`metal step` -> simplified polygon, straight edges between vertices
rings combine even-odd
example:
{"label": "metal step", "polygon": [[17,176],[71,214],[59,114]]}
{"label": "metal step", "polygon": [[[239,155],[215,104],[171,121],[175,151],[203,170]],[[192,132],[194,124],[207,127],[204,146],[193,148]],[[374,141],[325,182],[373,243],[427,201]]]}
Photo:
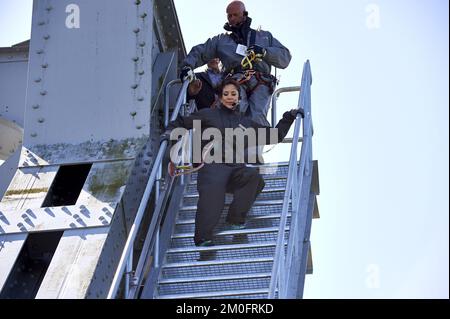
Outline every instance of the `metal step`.
{"label": "metal step", "polygon": [[262,248],[267,247],[274,247],[276,244],[276,242],[266,242],[268,243],[253,244],[231,245],[216,245],[204,247],[197,247],[197,246],[185,248],[171,248],[167,250],[167,254],[184,253],[192,252],[215,251],[231,250],[244,249]]}
{"label": "metal step", "polygon": [[[269,228],[274,227],[278,227],[280,220],[280,214],[271,214],[274,218],[257,218],[247,217],[246,220],[245,229]],[[194,222],[190,223],[184,224],[175,224],[174,234],[189,233],[194,233],[195,226]],[[224,213],[220,218],[218,223],[215,228],[215,233],[220,233],[226,231],[232,230],[230,225],[226,221],[226,217]],[[290,222],[290,218],[288,218],[288,222]],[[191,218],[190,221],[193,221]]]}
{"label": "metal step", "polygon": [[[213,240],[215,245],[225,245],[248,244],[254,244],[270,242],[275,242],[278,236],[278,232],[271,232],[267,233],[245,234],[217,236]],[[170,248],[185,248],[194,246],[194,242],[193,237],[188,238],[179,238],[171,239]],[[288,238],[288,233],[286,233],[286,238]]]}
{"label": "metal step", "polygon": [[[279,187],[280,188],[273,187],[275,188],[269,188],[265,187],[262,191],[262,193],[277,192],[284,192],[285,190],[285,188]],[[184,198],[198,198],[199,196],[197,192],[196,192],[192,194],[188,194],[184,195]]]}
{"label": "metal step", "polygon": [[251,263],[272,262],[274,258],[268,257],[270,258],[260,258],[238,259],[233,259],[221,261],[208,261],[190,262],[174,263],[166,264],[162,266],[163,269],[176,268],[181,268],[188,267],[186,268],[195,267],[207,266],[226,265],[232,264]]}
{"label": "metal step", "polygon": [[[215,233],[215,236],[237,235],[265,233],[272,232],[278,232],[279,228],[277,227],[272,227],[268,228],[252,228],[248,229],[248,228],[240,230],[226,230]],[[190,232],[191,233],[181,233],[172,235],[173,240],[174,239],[185,238],[192,238],[194,237],[194,233]],[[286,227],[287,232],[289,229],[289,227]]]}
{"label": "metal step", "polygon": [[216,245],[208,247],[199,247],[193,246],[178,248],[169,248],[167,253],[165,262],[169,263],[178,262],[189,262],[196,261],[203,256],[207,256],[211,260],[219,260],[257,258],[272,257],[275,251],[276,241],[270,242],[247,243],[233,244],[228,243],[221,245]]}
{"label": "metal step", "polygon": [[217,292],[197,293],[177,294],[165,295],[161,295],[157,297],[164,299],[182,299],[205,298],[212,298],[217,297],[221,298],[225,297],[238,296],[265,295],[268,295],[268,289],[243,289],[239,290],[233,290]]}
{"label": "metal step", "polygon": [[237,274],[229,275],[212,276],[190,277],[178,278],[162,279],[158,282],[163,285],[166,284],[192,283],[207,282],[217,281],[230,280],[243,280],[248,279],[267,278],[271,276],[270,271],[265,273],[244,274],[242,275]]}
{"label": "metal step", "polygon": [[[281,205],[283,204],[283,200],[256,200],[253,207],[263,206],[274,205]],[[197,210],[197,205],[191,205],[187,206],[182,206],[180,209],[180,211],[186,211],[193,210]],[[229,204],[227,205],[226,203],[225,207],[229,206]]]}
{"label": "metal step", "polygon": [[[269,188],[263,190],[257,197],[256,201],[269,200],[280,200],[284,198],[285,192],[285,187],[280,188]],[[196,190],[191,192],[184,196],[182,203],[184,206],[188,206],[197,205],[199,198],[198,192]],[[230,205],[233,199],[233,194],[225,194],[225,205]]]}
{"label": "metal step", "polygon": [[[276,214],[276,213],[281,214],[283,205],[281,200],[277,201],[272,201],[263,203],[259,202],[258,204],[263,204],[261,205],[254,205],[248,213],[247,218],[253,218],[257,216],[262,216]],[[188,219],[193,219],[195,218],[197,206],[195,205],[188,206],[184,206],[184,208],[178,212],[177,217],[177,221],[180,221]],[[225,205],[222,214],[223,219],[227,214],[229,206]],[[291,211],[291,207],[289,207],[289,211]]]}
{"label": "metal step", "polygon": [[179,294],[193,293],[222,292],[222,293],[230,290],[241,289],[268,289],[270,284],[270,276],[263,278],[231,279],[227,279],[215,281],[203,282],[181,283],[163,285],[159,285],[157,291],[158,291],[158,295]]}
{"label": "metal step", "polygon": [[[274,236],[271,241],[256,241],[250,242],[244,239],[239,238],[239,240],[223,242],[222,243],[207,247],[198,247],[191,245],[193,244],[175,248],[173,247],[169,248],[165,258],[165,263],[195,262],[204,259],[220,261],[234,259],[265,258],[273,257],[274,255],[276,244],[276,237]],[[285,240],[287,243],[288,233],[286,233]],[[270,233],[275,235],[277,233]],[[192,239],[188,239],[192,242]]]}
{"label": "metal step", "polygon": [[[286,178],[286,177],[288,173],[288,162],[281,162],[279,163],[270,163],[262,165],[247,165],[248,167],[252,167],[258,169],[259,172],[264,178],[272,176],[280,176]],[[191,174],[191,182],[193,182],[197,179],[198,173],[195,173]]]}
{"label": "metal step", "polygon": [[[258,216],[248,216],[248,220],[258,220],[273,219],[280,218],[281,214],[282,213],[277,213],[279,214],[274,214]],[[193,217],[192,219],[178,220],[177,220],[176,224],[179,225],[184,225],[193,224],[195,223],[195,219]],[[292,214],[288,213],[288,217],[292,216],[290,215]]]}
{"label": "metal step", "polygon": [[[286,186],[287,179],[287,175],[266,175],[268,176],[263,176],[265,181],[265,188],[270,188],[277,187],[281,188]],[[198,191],[197,190],[197,180],[193,180],[187,185],[186,192],[188,194]]]}
{"label": "metal step", "polygon": [[162,266],[160,279],[171,278],[195,277],[214,276],[221,276],[241,274],[249,274],[256,273],[271,272],[273,263],[273,257],[267,257],[263,258],[245,258],[221,260],[202,261],[173,263]]}

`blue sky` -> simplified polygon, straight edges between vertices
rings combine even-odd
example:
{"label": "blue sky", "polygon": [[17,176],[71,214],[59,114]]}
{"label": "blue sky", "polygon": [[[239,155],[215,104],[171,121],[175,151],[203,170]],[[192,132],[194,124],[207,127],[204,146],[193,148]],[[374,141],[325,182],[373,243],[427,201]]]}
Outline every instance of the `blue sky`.
{"label": "blue sky", "polygon": [[[321,218],[314,221],[311,238],[315,274],[306,278],[305,298],[449,298],[449,257],[448,142],[449,83],[448,0],[388,0],[373,1],[355,0],[265,1],[247,0],[246,5],[255,27],[261,25],[291,50],[293,57],[289,68],[277,71],[281,76],[280,87],[299,85],[303,61],[310,59],[313,74],[312,111],[315,133],[313,141],[314,158],[319,161],[320,188],[319,205]],[[187,49],[223,31],[227,1],[174,0]],[[29,38],[31,22],[31,0],[0,0],[0,46],[9,46]],[[280,113],[297,104],[297,95],[291,94],[279,100]],[[379,10],[379,25],[366,24],[372,13],[365,10],[370,3]],[[267,154],[269,159],[284,157],[288,150],[280,148]]]}

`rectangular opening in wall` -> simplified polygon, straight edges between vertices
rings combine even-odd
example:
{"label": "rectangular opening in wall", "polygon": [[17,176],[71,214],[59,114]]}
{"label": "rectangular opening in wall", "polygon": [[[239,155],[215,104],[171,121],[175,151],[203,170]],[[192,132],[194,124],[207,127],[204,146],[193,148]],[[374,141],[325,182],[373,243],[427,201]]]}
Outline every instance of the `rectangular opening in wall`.
{"label": "rectangular opening in wall", "polygon": [[48,232],[30,233],[27,238],[0,294],[0,299],[34,299],[38,292],[60,240],[64,231],[57,231],[55,232]]}
{"label": "rectangular opening in wall", "polygon": [[73,165],[61,166],[58,170],[53,182],[41,207],[51,207],[75,205],[84,184],[91,168],[93,164],[82,164],[78,165]]}

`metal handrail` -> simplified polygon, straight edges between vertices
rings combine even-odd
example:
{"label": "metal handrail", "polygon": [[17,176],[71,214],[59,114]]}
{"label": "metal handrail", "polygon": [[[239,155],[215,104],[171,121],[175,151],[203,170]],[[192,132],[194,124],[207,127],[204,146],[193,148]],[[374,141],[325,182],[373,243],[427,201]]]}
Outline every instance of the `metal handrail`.
{"label": "metal handrail", "polygon": [[275,127],[277,123],[277,100],[279,96],[281,93],[290,92],[300,91],[300,86],[295,86],[293,87],[286,87],[280,88],[274,91],[272,95],[272,100],[271,117],[271,121],[272,127]]}
{"label": "metal handrail", "polygon": [[164,110],[163,108],[164,116],[164,128],[166,128],[168,126],[169,122],[169,113],[170,89],[173,85],[177,84],[181,84],[182,81],[180,79],[176,79],[171,81],[166,85],[164,95]]}
{"label": "metal handrail", "polygon": [[301,212],[295,211],[301,198],[300,197],[301,191],[304,186],[303,179],[304,172],[310,170],[309,163],[311,159],[311,151],[312,127],[310,97],[311,75],[309,60],[307,60],[304,65],[302,76],[301,88],[299,96],[298,107],[303,108],[305,115],[303,122],[303,135],[301,152],[299,161],[297,161],[297,148],[299,139],[301,122],[298,117],[294,128],[293,143],[291,148],[287,180],[283,203],[273,267],[269,290],[269,298],[275,298],[276,291],[278,290],[278,298],[286,298],[289,279],[289,263],[295,250],[294,246],[300,239],[299,234],[291,227],[293,234],[290,238],[287,249],[287,253],[285,256],[285,235],[288,211],[290,201],[291,197],[293,209],[292,216]]}
{"label": "metal handrail", "polygon": [[[162,161],[167,148],[168,142],[164,140],[161,144],[154,164],[142,198],[136,216],[132,225],[114,277],[109,291],[107,297],[107,299],[115,298],[126,267],[132,265],[132,253],[134,244],[145,210],[156,180],[157,175],[162,165]],[[171,120],[175,120],[177,117],[182,105],[185,104],[186,92],[189,82],[187,79],[183,84],[178,96],[173,113],[172,112]],[[156,228],[157,222],[151,223],[151,227]],[[152,222],[154,218],[159,218],[159,216],[152,216]],[[172,80],[168,85],[173,82]]]}

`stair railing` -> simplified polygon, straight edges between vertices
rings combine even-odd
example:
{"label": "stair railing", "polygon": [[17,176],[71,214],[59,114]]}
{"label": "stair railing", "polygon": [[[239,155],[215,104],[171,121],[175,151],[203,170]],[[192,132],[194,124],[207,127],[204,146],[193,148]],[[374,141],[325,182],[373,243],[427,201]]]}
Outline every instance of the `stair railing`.
{"label": "stair railing", "polygon": [[[168,146],[168,141],[163,141],[161,144],[143,195],[136,215],[127,238],[119,263],[107,296],[108,299],[116,298],[119,287],[122,280],[125,274],[125,298],[135,298],[138,288],[136,282],[142,280],[141,276],[133,270],[133,248],[150,196],[156,183],[158,185],[161,179],[163,159]],[[161,194],[159,194],[159,187],[156,187],[155,192],[156,196],[155,200],[156,204],[147,234],[156,234],[149,245],[151,247],[144,247],[148,250],[142,249],[143,253],[154,251],[154,259],[156,263],[160,263],[158,254],[159,250],[158,243],[159,238],[158,234],[159,226],[164,210],[161,207]],[[174,110],[170,119],[171,121],[176,119],[183,105],[186,105],[186,91],[190,81],[186,79],[183,83],[178,95]],[[180,81],[170,81],[166,88],[164,111],[168,118],[169,110],[168,97],[167,92],[169,91],[168,87]],[[143,267],[141,262],[137,265],[141,273]]]}
{"label": "stair railing", "polygon": [[[281,215],[271,279],[269,289],[269,298],[292,298],[288,291],[289,281],[291,277],[293,255],[299,253],[304,240],[303,235],[298,229],[296,222],[302,218],[306,218],[306,209],[300,211],[301,194],[310,188],[310,183],[305,182],[305,176],[311,175],[312,163],[312,140],[311,97],[310,91],[312,80],[309,59],[304,64],[300,91],[298,103],[298,107],[304,110],[302,145],[299,159],[297,159],[297,153],[300,134],[301,122],[301,116],[297,114],[297,119],[295,123],[289,162],[286,189],[284,194],[282,211]],[[290,204],[292,205],[291,224],[289,238],[286,246],[287,219]]]}

